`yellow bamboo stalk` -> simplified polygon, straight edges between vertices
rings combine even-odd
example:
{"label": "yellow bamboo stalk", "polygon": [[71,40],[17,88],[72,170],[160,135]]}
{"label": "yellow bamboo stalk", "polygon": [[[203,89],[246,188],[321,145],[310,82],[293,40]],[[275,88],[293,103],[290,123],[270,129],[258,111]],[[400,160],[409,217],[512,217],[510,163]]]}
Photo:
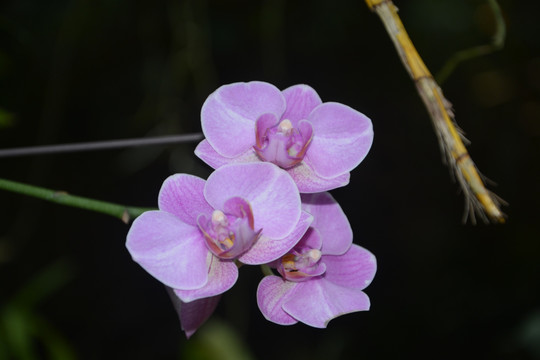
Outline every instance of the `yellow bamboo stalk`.
{"label": "yellow bamboo stalk", "polygon": [[368,7],[380,17],[406,69],[416,85],[418,91],[430,115],[440,144],[441,150],[445,155],[448,163],[456,177],[465,195],[465,205],[464,222],[470,215],[471,222],[476,224],[476,215],[486,222],[490,220],[501,223],[505,222],[505,215],[500,209],[500,199],[486,188],[481,177],[463,142],[464,138],[460,130],[456,126],[450,102],[444,96],[441,90],[413,45],[397,13],[398,10],[391,0],[365,0]]}

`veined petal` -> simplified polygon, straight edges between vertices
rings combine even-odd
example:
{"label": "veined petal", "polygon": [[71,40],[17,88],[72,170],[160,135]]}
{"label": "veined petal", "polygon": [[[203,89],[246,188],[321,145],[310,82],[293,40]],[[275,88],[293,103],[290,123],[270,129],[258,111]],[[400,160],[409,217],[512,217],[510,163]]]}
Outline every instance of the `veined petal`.
{"label": "veined petal", "polygon": [[296,245],[308,229],[313,219],[311,215],[303,211],[300,220],[290,234],[284,238],[280,239],[273,239],[266,236],[262,235],[248,251],[239,257],[239,261],[245,264],[254,265],[268,263],[279,258],[284,255]]}
{"label": "veined petal", "polygon": [[197,218],[199,214],[211,214],[213,209],[206,201],[203,193],[205,184],[205,180],[195,176],[186,174],[175,174],[167,178],[162,185],[158,198],[159,209],[175,215],[183,222],[193,226],[197,226]]}
{"label": "veined petal", "polygon": [[162,211],[150,211],[144,213],[134,221],[127,235],[126,247],[135,261],[150,274],[165,285],[178,289],[197,289],[205,285],[208,279],[208,267],[206,259],[209,252],[206,246],[198,228],[184,223],[172,214]]}
{"label": "veined petal", "polygon": [[323,193],[309,194],[301,194],[302,204],[303,210],[308,212],[314,216],[314,220],[311,226],[319,231],[323,240],[322,253],[325,255],[340,255],[345,253],[351,246],[353,239],[352,229],[348,220],[342,209],[335,199],[328,192]]}
{"label": "veined petal", "polygon": [[335,284],[345,287],[361,290],[367,287],[373,279],[376,273],[377,265],[375,256],[367,250],[357,245],[353,244],[349,250],[345,254],[338,256],[323,255],[322,260],[327,266],[325,275],[325,279]]}
{"label": "veined petal", "polygon": [[308,119],[314,128],[314,136],[306,156],[310,161],[315,172],[325,178],[332,178],[350,171],[356,167],[366,156],[372,144],[373,138],[373,130],[371,120],[363,114],[345,105],[338,103],[329,102],[321,105],[313,110]]}
{"label": "veined petal", "polygon": [[320,97],[314,89],[307,85],[300,84],[289,87],[282,92],[286,100],[287,107],[284,114],[282,115],[282,119],[289,119],[295,128],[299,120],[307,119],[312,110],[322,103]]}
{"label": "veined petal", "polygon": [[296,226],[300,218],[301,211],[300,206],[300,197],[296,185],[291,177],[286,172],[275,165],[267,162],[243,164],[231,164],[220,167],[209,176],[204,191],[205,198],[214,209],[222,209],[225,203],[229,198],[238,196],[248,201],[251,206],[254,215],[255,229],[262,229],[262,234],[270,238],[281,239],[288,235]]}
{"label": "veined petal", "polygon": [[298,187],[299,193],[317,193],[345,186],[349,183],[350,174],[348,173],[343,174],[336,177],[327,179],[322,177],[314,171],[306,160],[308,160],[305,157],[303,161],[294,167],[287,170],[289,174],[294,180]]}
{"label": "veined petal", "polygon": [[206,139],[203,139],[197,146],[194,152],[197,157],[198,157],[211,167],[215,169],[231,162],[233,158],[228,158],[221,155],[216,152]]}
{"label": "veined petal", "polygon": [[224,165],[231,163],[238,163],[257,162],[261,161],[256,154],[252,147],[251,148],[238,156],[233,158],[228,158],[221,155],[214,150],[208,142],[207,140],[202,140],[198,145],[195,150],[195,155],[197,156],[207,164],[213,168],[216,169]]}
{"label": "veined petal", "polygon": [[284,303],[293,293],[298,283],[283,280],[281,277],[275,276],[266,276],[259,284],[257,291],[257,302],[260,310],[265,318],[270,321],[280,325],[291,325],[297,323],[297,320],[285,312],[282,307]]}
{"label": "veined petal", "polygon": [[331,283],[323,278],[319,278],[299,283],[295,289],[294,296],[288,296],[282,306],[283,310],[297,320],[314,327],[321,328],[325,328],[330,320],[336,317],[352,312],[368,310],[370,306],[370,302],[368,296],[360,290],[347,288]]}
{"label": "veined petal", "polygon": [[180,319],[182,329],[185,333],[188,340],[204,322],[211,316],[218,304],[221,296],[219,295],[190,302],[187,303],[180,300],[174,293],[173,289],[167,287],[167,291],[173,303],[173,305]]}
{"label": "veined petal", "polygon": [[203,133],[210,144],[220,155],[231,158],[243,153],[255,144],[254,129],[254,123],[261,114],[272,113],[279,119],[285,110],[286,105],[284,97],[275,86],[264,82],[254,81],[246,83],[235,83],[222,86],[209,96],[203,105],[201,112],[201,120]]}
{"label": "veined petal", "polygon": [[221,294],[230,289],[235,283],[238,277],[238,268],[234,262],[230,261],[222,261],[211,253],[209,253],[210,261],[210,266],[208,276],[208,281],[202,288],[191,290],[184,290],[174,289],[174,293],[184,302],[188,302]]}

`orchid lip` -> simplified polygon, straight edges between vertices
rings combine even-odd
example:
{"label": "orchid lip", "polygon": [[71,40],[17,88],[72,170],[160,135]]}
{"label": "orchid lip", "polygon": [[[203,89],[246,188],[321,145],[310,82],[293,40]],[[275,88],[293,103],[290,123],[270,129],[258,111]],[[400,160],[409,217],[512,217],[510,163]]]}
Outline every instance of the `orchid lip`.
{"label": "orchid lip", "polygon": [[215,209],[208,220],[206,214],[200,214],[197,219],[198,226],[204,237],[208,248],[213,254],[222,259],[235,259],[249,249],[256,241],[259,237],[262,229],[255,231],[253,214],[251,207],[247,201],[238,197],[234,197],[226,201],[224,207],[224,211]]}
{"label": "orchid lip", "polygon": [[295,282],[299,282],[308,280],[314,277],[323,275],[326,270],[326,265],[320,261],[322,257],[321,251],[317,249],[312,249],[308,247],[303,247],[300,249],[294,249],[289,253],[282,257],[277,269],[284,279]]}
{"label": "orchid lip", "polygon": [[287,119],[282,120],[276,124],[276,117],[272,114],[263,114],[256,122],[255,130],[256,144],[253,148],[257,154],[262,160],[271,162],[285,169],[293,167],[302,161],[313,138],[313,129],[311,124],[306,120],[301,120],[295,128],[291,121]]}

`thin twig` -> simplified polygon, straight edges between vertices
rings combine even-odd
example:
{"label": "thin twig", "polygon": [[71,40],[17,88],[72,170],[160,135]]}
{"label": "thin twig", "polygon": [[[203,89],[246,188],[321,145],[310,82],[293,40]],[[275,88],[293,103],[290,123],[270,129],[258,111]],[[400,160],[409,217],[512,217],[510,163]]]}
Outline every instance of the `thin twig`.
{"label": "thin twig", "polygon": [[200,141],[203,137],[202,133],[194,133],[192,134],[176,135],[147,138],[141,138],[103,141],[55,145],[51,145],[5,149],[0,149],[0,158],[10,157],[51,154],[102,150],[142,146],[163,145]]}

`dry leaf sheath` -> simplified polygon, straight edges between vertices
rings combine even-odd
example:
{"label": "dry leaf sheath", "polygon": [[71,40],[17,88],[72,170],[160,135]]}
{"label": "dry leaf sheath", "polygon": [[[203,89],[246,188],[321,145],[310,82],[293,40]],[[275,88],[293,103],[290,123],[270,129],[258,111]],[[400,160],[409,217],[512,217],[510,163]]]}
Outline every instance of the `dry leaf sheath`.
{"label": "dry leaf sheath", "polygon": [[418,91],[431,117],[442,151],[445,155],[447,161],[465,194],[465,206],[464,221],[470,216],[471,222],[476,223],[476,215],[486,222],[490,220],[501,223],[505,223],[505,216],[500,209],[500,199],[486,188],[480,174],[465,147],[463,134],[455,124],[450,102],[446,100],[440,88],[427,68],[412,43],[397,13],[397,9],[391,0],[366,0],[367,5],[378,14],[395,46],[400,57],[405,67],[414,81]]}

